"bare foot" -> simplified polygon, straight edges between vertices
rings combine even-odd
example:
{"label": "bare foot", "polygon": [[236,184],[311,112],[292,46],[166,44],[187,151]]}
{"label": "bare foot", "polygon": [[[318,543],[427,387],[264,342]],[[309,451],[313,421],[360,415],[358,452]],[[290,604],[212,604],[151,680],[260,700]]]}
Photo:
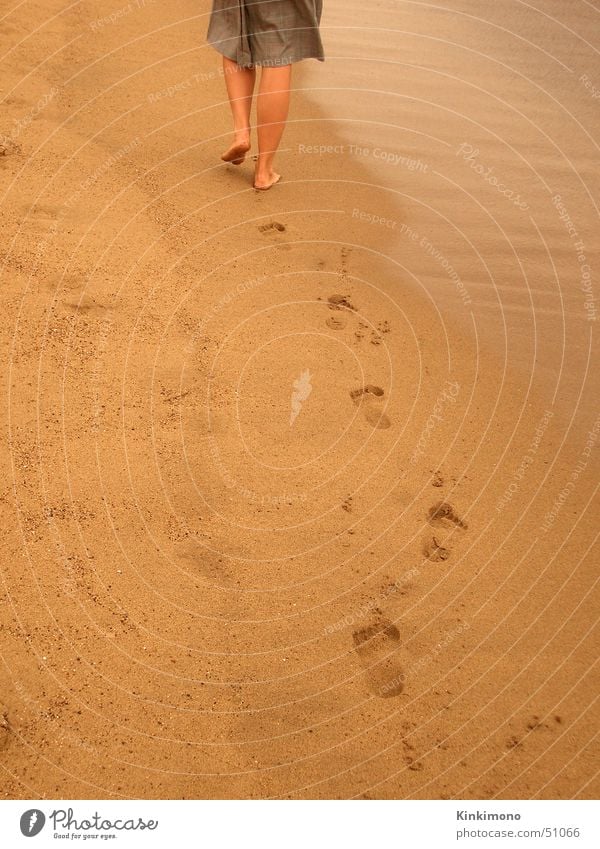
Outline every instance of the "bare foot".
{"label": "bare foot", "polygon": [[281,179],[281,175],[273,171],[265,175],[255,176],[254,188],[261,191],[265,191],[269,189]]}
{"label": "bare foot", "polygon": [[222,154],[221,159],[226,162],[236,165],[242,164],[245,158],[246,153],[251,149],[250,141],[247,137],[242,139],[236,139],[229,149]]}

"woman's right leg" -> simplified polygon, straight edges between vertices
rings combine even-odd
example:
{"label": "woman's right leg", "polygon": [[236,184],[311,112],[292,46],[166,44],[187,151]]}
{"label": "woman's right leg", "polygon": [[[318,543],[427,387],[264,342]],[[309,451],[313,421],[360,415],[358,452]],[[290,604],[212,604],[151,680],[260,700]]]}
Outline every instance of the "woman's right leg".
{"label": "woman's right leg", "polygon": [[221,157],[224,161],[239,165],[244,161],[245,155],[250,148],[250,116],[256,73],[254,68],[244,68],[226,57],[223,57],[223,69],[234,125],[234,142]]}

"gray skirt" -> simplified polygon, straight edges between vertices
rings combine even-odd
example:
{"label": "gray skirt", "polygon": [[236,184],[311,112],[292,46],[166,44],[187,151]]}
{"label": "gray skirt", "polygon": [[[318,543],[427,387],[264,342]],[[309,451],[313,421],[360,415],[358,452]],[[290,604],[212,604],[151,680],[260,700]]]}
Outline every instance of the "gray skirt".
{"label": "gray skirt", "polygon": [[323,0],[214,0],[206,40],[220,53],[243,67],[258,65],[267,66],[278,66],[287,65],[308,58],[325,59],[319,31]]}

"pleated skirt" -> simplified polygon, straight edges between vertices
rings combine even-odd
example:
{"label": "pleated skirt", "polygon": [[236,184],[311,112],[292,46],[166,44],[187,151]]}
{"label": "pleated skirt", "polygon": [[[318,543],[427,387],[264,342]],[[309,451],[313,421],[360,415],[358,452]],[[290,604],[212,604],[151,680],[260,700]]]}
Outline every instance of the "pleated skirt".
{"label": "pleated skirt", "polygon": [[293,63],[309,58],[325,60],[319,29],[322,10],[322,0],[214,0],[206,40],[220,53],[243,67],[260,66],[279,66]]}

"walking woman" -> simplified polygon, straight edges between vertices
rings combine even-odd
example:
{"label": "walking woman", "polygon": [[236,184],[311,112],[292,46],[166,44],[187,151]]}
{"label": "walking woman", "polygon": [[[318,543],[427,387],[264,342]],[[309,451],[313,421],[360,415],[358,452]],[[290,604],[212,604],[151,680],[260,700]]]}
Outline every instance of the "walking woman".
{"label": "walking woman", "polygon": [[262,66],[257,99],[257,122],[258,152],[253,187],[258,190],[269,190],[281,177],[273,168],[273,161],[283,133],[288,113],[290,96],[291,67],[293,63],[309,58],[325,60],[319,30],[323,0],[214,0],[206,39],[223,57],[223,70],[233,118],[234,132],[233,143],[221,157],[225,161],[237,165],[242,163],[251,146],[250,133],[250,116],[256,76],[256,66]]}

